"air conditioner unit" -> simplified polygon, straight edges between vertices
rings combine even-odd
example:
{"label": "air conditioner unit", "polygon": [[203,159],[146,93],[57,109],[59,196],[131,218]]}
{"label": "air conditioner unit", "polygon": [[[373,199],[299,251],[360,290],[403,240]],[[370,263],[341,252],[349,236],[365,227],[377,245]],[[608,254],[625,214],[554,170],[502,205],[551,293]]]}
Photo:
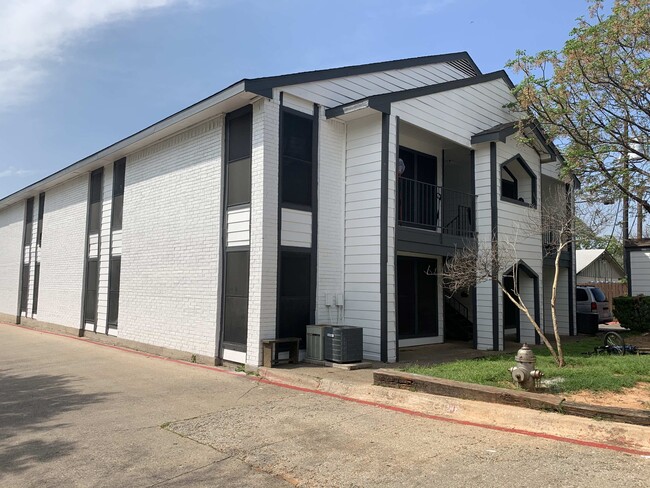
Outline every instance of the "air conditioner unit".
{"label": "air conditioner unit", "polygon": [[363,329],[359,327],[347,326],[329,326],[325,329],[324,348],[324,360],[339,363],[361,362],[363,358]]}
{"label": "air conditioner unit", "polygon": [[325,329],[331,326],[326,325],[307,325],[306,330],[306,352],[305,359],[322,361],[324,358],[324,343]]}

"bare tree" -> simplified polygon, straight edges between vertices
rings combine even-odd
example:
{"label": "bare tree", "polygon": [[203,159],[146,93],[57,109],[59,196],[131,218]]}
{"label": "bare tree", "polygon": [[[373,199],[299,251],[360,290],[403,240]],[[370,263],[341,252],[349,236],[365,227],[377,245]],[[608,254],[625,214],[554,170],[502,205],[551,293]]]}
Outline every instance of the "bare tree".
{"label": "bare tree", "polygon": [[[496,242],[494,239],[471,244],[458,250],[443,268],[442,278],[448,290],[452,293],[469,289],[482,282],[494,281],[506,297],[526,316],[559,367],[565,366],[565,361],[556,313],[557,295],[557,287],[559,278],[561,253],[569,249],[574,240],[574,212],[571,205],[572,199],[563,184],[545,198],[537,210],[531,209],[529,219],[510,235]],[[554,272],[551,299],[551,316],[555,346],[551,343],[540,324],[535,319],[519,287],[519,276],[521,265],[517,252],[521,239],[520,235],[539,236],[543,244],[545,254],[554,256]],[[514,284],[512,288],[506,285],[505,278],[511,278]]]}

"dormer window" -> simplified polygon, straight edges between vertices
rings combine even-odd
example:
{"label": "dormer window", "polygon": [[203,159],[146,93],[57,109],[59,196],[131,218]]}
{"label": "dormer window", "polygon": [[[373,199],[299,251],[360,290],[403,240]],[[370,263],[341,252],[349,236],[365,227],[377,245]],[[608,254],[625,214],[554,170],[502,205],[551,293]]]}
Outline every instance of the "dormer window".
{"label": "dormer window", "polygon": [[532,207],[536,207],[536,176],[522,157],[518,155],[501,164],[501,199],[508,202]]}

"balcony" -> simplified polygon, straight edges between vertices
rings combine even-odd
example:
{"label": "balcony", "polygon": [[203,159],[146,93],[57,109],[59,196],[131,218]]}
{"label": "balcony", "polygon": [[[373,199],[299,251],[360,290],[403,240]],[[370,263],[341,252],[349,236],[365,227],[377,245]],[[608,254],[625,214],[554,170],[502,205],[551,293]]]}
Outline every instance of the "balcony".
{"label": "balcony", "polygon": [[476,196],[407,178],[399,177],[398,184],[397,220],[399,225],[424,229],[453,236],[474,238],[475,234],[475,208]]}

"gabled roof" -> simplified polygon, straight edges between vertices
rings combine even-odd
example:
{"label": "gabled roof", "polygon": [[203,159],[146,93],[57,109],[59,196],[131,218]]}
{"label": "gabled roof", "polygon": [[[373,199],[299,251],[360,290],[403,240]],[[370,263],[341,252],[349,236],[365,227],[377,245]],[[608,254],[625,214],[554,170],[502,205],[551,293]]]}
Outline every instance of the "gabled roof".
{"label": "gabled roof", "polygon": [[587,249],[583,250],[576,250],[576,275],[601,257],[604,257],[621,275],[625,275],[625,272],[623,268],[606,249]]}
{"label": "gabled roof", "polygon": [[[500,124],[480,132],[471,137],[472,144],[494,141],[506,142],[507,137],[514,134],[518,131],[517,122],[506,123]],[[544,163],[556,160],[564,161],[560,152],[549,139],[543,130],[539,127],[537,123],[530,123],[526,127],[549,155],[549,159],[541,161]]]}
{"label": "gabled roof", "polygon": [[245,79],[246,90],[271,99],[273,89],[279,87],[358,75],[376,72],[402,69],[430,64],[443,63],[449,63],[471,77],[481,75],[481,72],[468,53],[462,52],[410,58],[327,69],[295,73],[291,74],[250,79]]}
{"label": "gabled roof", "polygon": [[424,96],[496,80],[501,79],[511,88],[515,87],[504,70],[498,71],[467,78],[404,90],[375,95],[327,109],[326,114],[327,118],[337,117],[351,112],[358,109],[371,108],[384,113],[390,113],[390,105],[395,102]]}

